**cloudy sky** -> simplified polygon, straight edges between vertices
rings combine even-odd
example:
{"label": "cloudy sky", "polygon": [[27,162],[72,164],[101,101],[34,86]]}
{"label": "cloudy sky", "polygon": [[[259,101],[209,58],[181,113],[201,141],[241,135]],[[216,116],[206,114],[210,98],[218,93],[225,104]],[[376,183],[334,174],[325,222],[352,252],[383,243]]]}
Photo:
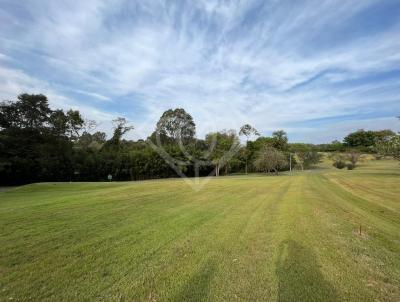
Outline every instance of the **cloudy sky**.
{"label": "cloudy sky", "polygon": [[99,120],[101,130],[110,128],[109,121],[117,116],[125,116],[137,129],[131,134],[132,138],[146,137],[153,129],[156,121],[163,111],[170,108],[182,107],[194,117],[200,138],[210,129],[237,129],[244,123],[250,123],[266,136],[276,129],[286,129],[292,141],[327,142],[358,129],[400,129],[400,122],[393,117],[400,114],[400,0],[326,1],[280,1],[272,0],[220,1],[214,0],[168,1],[157,0],[141,1],[130,0],[124,1],[0,0],[0,99],[15,99],[17,94],[24,92],[47,94],[53,108],[77,108],[88,118]]}

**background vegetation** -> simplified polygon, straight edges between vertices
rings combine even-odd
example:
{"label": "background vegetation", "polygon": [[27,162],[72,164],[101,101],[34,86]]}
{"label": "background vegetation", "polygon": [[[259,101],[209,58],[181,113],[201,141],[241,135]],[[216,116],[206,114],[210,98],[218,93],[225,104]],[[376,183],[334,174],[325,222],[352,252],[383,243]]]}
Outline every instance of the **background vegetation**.
{"label": "background vegetation", "polygon": [[[201,166],[200,175],[225,175],[229,173],[245,173],[258,171],[273,172],[284,171],[296,166],[300,169],[307,169],[321,161],[321,152],[334,152],[332,159],[335,167],[355,169],[360,152],[376,154],[377,158],[388,155],[400,159],[400,137],[391,130],[373,131],[359,130],[348,135],[343,142],[335,141],[329,144],[314,145],[310,144],[289,143],[286,133],[282,130],[274,131],[271,137],[260,136],[257,130],[250,125],[243,125],[238,133],[233,130],[224,130],[207,134],[204,139],[196,138],[196,126],[191,116],[181,108],[165,111],[155,126],[155,132],[145,140],[134,141],[123,139],[124,135],[135,128],[123,118],[117,118],[113,121],[114,127],[112,137],[108,138],[105,133],[96,131],[96,122],[84,119],[78,111],[70,110],[66,111],[50,109],[46,96],[23,94],[15,101],[5,101],[0,104],[0,184],[7,185],[49,181],[105,181],[110,173],[114,180],[135,180],[159,178],[176,177],[176,173],[154,149],[149,142],[162,145],[166,152],[183,163],[180,167],[187,176],[195,176],[194,164],[183,150],[182,146],[197,159],[209,160],[207,164]],[[228,150],[235,150],[233,158],[224,157]],[[245,139],[245,144],[240,144],[240,135]]]}

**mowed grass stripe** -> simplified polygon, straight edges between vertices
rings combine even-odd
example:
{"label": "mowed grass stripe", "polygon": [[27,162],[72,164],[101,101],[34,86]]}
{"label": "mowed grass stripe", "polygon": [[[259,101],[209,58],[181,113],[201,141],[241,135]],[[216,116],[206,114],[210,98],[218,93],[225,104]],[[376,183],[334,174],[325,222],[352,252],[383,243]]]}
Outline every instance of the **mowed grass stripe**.
{"label": "mowed grass stripe", "polygon": [[[276,255],[275,266],[277,289],[276,301],[335,301],[339,296],[337,290],[328,280],[327,271],[322,269],[321,263],[327,259],[323,257],[319,258],[317,252],[318,247],[322,244],[322,238],[318,237],[319,226],[314,229],[312,213],[312,203],[305,193],[308,189],[308,175],[297,175],[293,180],[290,189],[287,193],[280,207],[280,216],[277,225],[276,233],[279,234],[280,239]],[[330,269],[332,264],[327,267]]]}
{"label": "mowed grass stripe", "polygon": [[[325,170],[270,177],[257,176],[225,177],[213,179],[199,192],[195,192],[181,180],[170,180],[123,183],[38,184],[0,193],[0,300],[67,301],[328,301],[400,301],[400,264],[399,260],[400,226],[395,196],[398,189],[389,189],[399,176],[395,170],[380,168],[393,163],[385,162],[365,164],[358,170],[352,171]],[[366,179],[370,189],[363,193],[362,179]],[[377,179],[382,180],[382,187],[390,192],[380,195],[381,188]],[[359,236],[356,229],[363,223],[363,235]]]}
{"label": "mowed grass stripe", "polygon": [[[192,279],[192,273],[193,267],[202,266],[204,262],[209,263],[203,269],[207,271],[211,270],[210,265],[211,258],[213,263],[217,263],[219,267],[223,266],[223,260],[229,257],[231,248],[226,247],[227,244],[236,242],[237,235],[243,227],[235,218],[241,216],[240,220],[244,225],[249,212],[252,213],[259,207],[251,199],[252,194],[247,194],[244,190],[243,195],[249,195],[250,199],[246,204],[242,204],[240,209],[236,206],[231,208],[231,210],[222,212],[218,219],[213,220],[213,221],[194,230],[182,239],[171,242],[171,247],[166,247],[161,251],[165,253],[169,251],[178,250],[178,256],[174,253],[165,255],[162,257],[153,257],[157,259],[171,258],[171,261],[166,260],[167,263],[174,263],[179,256],[184,260],[188,261],[188,267],[181,267],[181,264],[177,267],[169,265],[165,268],[166,272],[165,277],[159,276],[162,281],[161,283],[168,282],[165,290],[158,288],[158,292],[148,293],[154,295],[168,296],[170,295],[175,296],[176,286],[178,289],[182,286],[188,290],[179,290],[179,296],[183,297],[186,293],[195,298],[197,292],[199,297],[206,294],[200,285],[197,291],[193,291],[193,286],[189,286],[188,282],[181,278],[185,276],[190,280]],[[123,286],[115,290],[117,294],[127,287]],[[148,290],[148,284],[144,283],[143,291]],[[128,284],[133,282],[127,278],[125,280]],[[195,278],[194,284],[202,281]],[[135,288],[135,292],[140,292],[140,289]],[[219,255],[222,259],[215,259]],[[234,212],[240,212],[239,216]],[[230,223],[229,227],[224,223]],[[214,275],[216,269],[212,269]],[[210,252],[210,246],[213,247]],[[184,282],[185,286],[180,283]],[[233,263],[229,260],[229,264]],[[235,222],[232,225],[231,221]],[[162,263],[157,265],[164,265]]]}
{"label": "mowed grass stripe", "polygon": [[[356,196],[367,199],[369,201],[373,202],[382,207],[398,213],[400,212],[400,187],[398,183],[398,177],[371,177],[365,180],[365,177],[359,176],[349,178],[344,175],[336,175],[328,178],[333,182],[340,186],[347,191]],[[379,186],[375,185],[379,182]]]}
{"label": "mowed grass stripe", "polygon": [[360,263],[362,254],[365,250],[364,240],[357,235],[357,224],[353,222],[352,211],[343,211],[342,204],[348,202],[335,195],[333,195],[329,187],[331,184],[320,177],[315,175],[309,175],[306,181],[308,185],[307,189],[303,192],[304,198],[303,211],[302,218],[297,220],[302,221],[305,229],[303,231],[304,235],[300,235],[303,245],[307,247],[312,247],[312,251],[317,263],[319,270],[325,279],[327,284],[330,284],[330,289],[334,289],[334,294],[328,295],[333,300],[342,300],[344,296],[348,301],[372,301],[374,296],[373,290],[367,287],[368,281],[364,278],[371,275],[366,273],[366,269]]}
{"label": "mowed grass stripe", "polygon": [[[222,209],[225,205],[221,203],[221,199],[218,199],[219,195],[219,190],[215,191],[214,189],[214,191],[210,191],[209,195],[213,197],[217,197],[218,202],[213,202],[211,201],[215,198],[209,198],[211,204],[215,205],[213,206],[218,206],[218,210]],[[172,220],[168,222],[170,223],[170,225],[174,226],[182,232],[185,232],[185,229],[182,229],[182,224],[177,224],[177,220]],[[237,186],[232,186],[232,195],[236,198],[239,196],[239,191],[243,191],[243,188],[238,188],[236,187]],[[60,265],[58,260],[51,258],[55,261],[49,263],[44,267],[50,267],[54,268],[54,266]],[[196,218],[194,217],[189,216],[188,222],[192,227],[196,227],[195,220],[196,222]],[[122,233],[124,232],[119,229],[118,230],[118,234],[116,234],[115,238],[125,238],[124,234]],[[75,263],[70,261],[69,260],[70,266],[79,266],[79,263]],[[160,232],[160,228],[156,225],[154,225],[153,229],[158,231],[159,232]],[[207,200],[206,196],[200,195],[201,196],[200,201]],[[163,204],[169,204],[170,207],[173,207],[173,204],[164,201],[163,200]],[[179,217],[179,212],[178,214],[175,210],[174,213],[174,217]],[[166,225],[165,228],[161,229],[161,233],[163,229],[168,230],[169,230],[168,225]],[[45,246],[45,251],[50,251],[52,250]],[[99,250],[99,254],[101,254],[108,251],[105,251]],[[89,228],[91,226],[86,224],[85,228]],[[174,229],[170,229],[172,233],[175,233]],[[235,187],[238,189],[237,190],[237,192],[233,190],[234,188]],[[247,191],[245,191],[241,194],[245,195]],[[181,197],[175,195],[178,200]],[[99,233],[98,236],[102,236],[102,233]],[[218,213],[223,213],[223,211],[218,211]],[[193,193],[190,189],[190,194],[194,194]],[[99,241],[102,245],[103,244],[100,239]],[[106,244],[106,246],[111,246],[110,244]],[[64,250],[67,250],[65,246],[64,245]],[[112,225],[108,226],[112,229]],[[64,236],[68,234],[60,234]],[[119,244],[118,242],[116,243],[114,241],[114,244]],[[37,262],[41,262],[40,258]],[[117,206],[117,203],[112,206]],[[225,198],[228,200],[229,202],[229,198]],[[52,239],[51,237],[52,241],[54,241],[53,237]],[[145,245],[142,247],[145,248]],[[46,258],[46,255],[43,256]],[[115,197],[118,198],[118,196]],[[226,190],[225,186],[224,187]],[[91,244],[86,244],[89,245]],[[84,260],[83,263],[85,262]]]}
{"label": "mowed grass stripe", "polygon": [[[384,293],[385,301],[391,301],[400,295],[399,287],[400,281],[400,268],[399,223],[395,221],[388,220],[373,215],[374,211],[368,208],[371,203],[363,200],[348,198],[348,193],[345,188],[340,188],[336,184],[319,177],[313,177],[311,192],[320,196],[327,196],[323,199],[315,198],[319,203],[317,216],[321,217],[318,228],[323,231],[322,237],[329,238],[330,242],[337,244],[331,248],[333,252],[329,252],[333,259],[320,263],[336,262],[338,267],[342,266],[347,272],[340,272],[339,276],[353,279],[343,283],[351,285],[358,283],[360,289],[347,291],[346,296],[352,295],[363,299],[371,300],[374,296]],[[319,246],[329,251],[329,242],[323,241]],[[358,235],[360,223],[362,227],[362,236]],[[342,194],[335,194],[342,189]],[[326,229],[320,228],[326,224]],[[362,298],[362,294],[367,296]]]}

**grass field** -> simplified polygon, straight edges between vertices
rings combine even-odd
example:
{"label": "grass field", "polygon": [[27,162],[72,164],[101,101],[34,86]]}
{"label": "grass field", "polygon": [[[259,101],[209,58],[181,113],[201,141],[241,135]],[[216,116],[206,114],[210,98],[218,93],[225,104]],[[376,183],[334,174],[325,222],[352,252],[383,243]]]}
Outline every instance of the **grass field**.
{"label": "grass field", "polygon": [[327,167],[302,173],[298,172],[279,176],[242,176],[214,178],[199,192],[195,192],[181,180],[170,180],[116,183],[33,184],[0,193],[0,300],[5,301],[277,301],[400,301],[400,165],[392,161],[365,161],[356,171],[334,170]]}

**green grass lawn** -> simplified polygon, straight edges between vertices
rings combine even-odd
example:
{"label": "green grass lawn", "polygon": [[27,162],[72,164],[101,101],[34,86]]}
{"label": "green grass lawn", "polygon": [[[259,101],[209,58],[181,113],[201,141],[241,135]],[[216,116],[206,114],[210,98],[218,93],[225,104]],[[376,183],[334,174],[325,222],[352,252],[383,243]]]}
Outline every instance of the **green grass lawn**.
{"label": "green grass lawn", "polygon": [[334,170],[327,165],[322,169],[275,176],[242,176],[213,178],[200,192],[195,192],[181,180],[169,180],[119,183],[83,183],[35,184],[0,192],[0,301],[270,301],[400,301],[400,165],[392,161],[365,161],[356,171]]}

